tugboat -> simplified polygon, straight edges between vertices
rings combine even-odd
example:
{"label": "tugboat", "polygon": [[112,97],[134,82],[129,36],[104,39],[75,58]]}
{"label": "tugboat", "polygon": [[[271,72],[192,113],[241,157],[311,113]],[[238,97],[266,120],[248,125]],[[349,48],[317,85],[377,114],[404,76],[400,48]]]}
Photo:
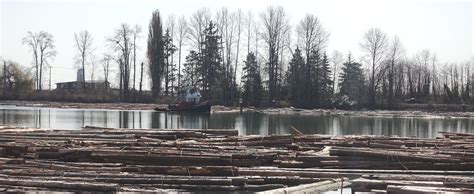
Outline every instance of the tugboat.
{"label": "tugboat", "polygon": [[210,102],[206,101],[202,101],[201,103],[201,97],[202,97],[200,93],[197,89],[190,89],[192,90],[187,90],[186,94],[182,96],[179,97],[175,103],[170,104],[169,103],[167,108],[162,108],[158,107],[154,109],[157,111],[164,111],[183,112],[205,112],[209,113],[211,108]]}

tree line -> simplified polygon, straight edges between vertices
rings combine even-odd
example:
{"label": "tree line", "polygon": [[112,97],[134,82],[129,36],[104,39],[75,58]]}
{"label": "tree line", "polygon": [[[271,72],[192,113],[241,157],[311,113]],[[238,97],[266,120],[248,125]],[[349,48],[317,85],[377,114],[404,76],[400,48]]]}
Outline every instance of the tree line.
{"label": "tree line", "polygon": [[[326,48],[331,35],[315,15],[307,14],[295,25],[289,24],[289,18],[283,7],[270,6],[258,15],[240,10],[232,11],[224,7],[213,14],[208,8],[201,8],[188,17],[169,15],[165,24],[158,10],[152,13],[148,28],[147,45],[143,48],[137,45],[137,40],[143,37],[141,27],[121,24],[107,40],[110,52],[103,55],[99,61],[94,54],[93,38],[86,30],[75,34],[76,58],[77,64],[84,69],[89,69],[93,78],[94,64],[102,64],[103,78],[107,81],[111,80],[110,69],[114,68],[118,69],[117,81],[121,100],[131,102],[138,100],[143,90],[144,72],[148,74],[153,98],[168,97],[177,97],[192,88],[199,89],[205,99],[209,100],[212,104],[235,105],[242,99],[245,106],[276,106],[289,105],[302,108],[391,108],[400,103],[473,103],[471,62],[453,63],[442,63],[437,60],[436,53],[426,49],[411,55],[407,54],[402,42],[396,35],[390,37],[379,28],[370,28],[361,36],[360,49],[365,55],[356,57],[349,53],[344,54],[336,50],[331,52]],[[35,89],[41,90],[42,69],[49,64],[56,54],[53,36],[46,32],[33,33],[29,32],[22,42],[30,48],[33,57]],[[137,50],[146,48],[146,61],[137,62]]]}
{"label": "tree line", "polygon": [[[187,20],[181,16],[179,26],[187,25],[187,28],[181,28],[177,47],[181,56],[182,40],[190,44],[183,66],[183,71],[177,70],[172,63],[173,72],[162,71],[166,78],[171,75],[172,80],[184,78],[185,82],[179,82],[171,88],[165,87],[165,95],[173,95],[187,88],[198,88],[204,92],[204,96],[215,104],[231,105],[237,103],[239,98],[243,98],[243,104],[251,106],[277,106],[287,102],[292,106],[304,108],[375,108],[379,107],[390,108],[399,103],[473,103],[471,62],[444,65],[437,61],[436,54],[426,49],[410,57],[406,52],[400,39],[396,36],[390,37],[379,28],[370,28],[364,34],[360,42],[360,48],[365,54],[358,60],[348,52],[345,56],[337,50],[328,55],[326,48],[330,35],[324,28],[321,21],[314,15],[308,14],[297,23],[293,32],[286,13],[283,8],[270,6],[256,20],[251,13],[243,14],[241,10],[231,12],[225,8],[216,12],[214,19],[208,9],[204,8],[197,11]],[[240,47],[242,39],[247,41],[246,53],[242,54]],[[167,44],[177,42],[164,35]],[[237,79],[237,69],[241,69],[240,79]],[[159,94],[160,86],[154,89]],[[172,46],[165,46],[162,48],[177,48]],[[240,55],[244,55],[243,60],[239,61]],[[164,67],[168,66],[169,62],[164,62]],[[154,85],[163,86],[160,82]],[[179,61],[178,69],[182,68]],[[166,59],[171,55],[164,55]],[[165,79],[165,86],[169,85]],[[164,31],[169,32],[169,27]],[[294,31],[296,36],[291,36]],[[171,49],[172,54],[176,49]]]}

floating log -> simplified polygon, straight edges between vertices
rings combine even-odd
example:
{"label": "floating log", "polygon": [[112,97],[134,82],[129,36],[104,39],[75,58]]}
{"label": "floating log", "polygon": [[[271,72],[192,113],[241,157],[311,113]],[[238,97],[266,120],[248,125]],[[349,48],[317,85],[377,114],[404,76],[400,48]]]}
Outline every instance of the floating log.
{"label": "floating log", "polygon": [[301,185],[292,187],[275,189],[262,192],[258,192],[261,194],[282,194],[301,193],[313,193],[325,191],[339,189],[337,188],[345,187],[350,185],[350,183],[347,178],[343,178],[341,179],[332,179],[314,183]]}
{"label": "floating log", "polygon": [[83,191],[104,191],[102,192],[119,191],[119,184],[95,183],[90,183],[71,181],[44,181],[28,179],[4,178],[0,178],[0,185],[22,186],[29,187],[49,188],[62,190]]}
{"label": "floating log", "polygon": [[386,191],[390,193],[452,193],[470,193],[474,192],[474,189],[458,188],[439,187],[419,186],[396,185],[395,185],[388,185]]}
{"label": "floating log", "polygon": [[412,137],[392,137],[367,135],[357,136],[333,136],[313,134],[283,135],[262,135],[238,136],[237,130],[213,129],[133,129],[86,127],[82,130],[49,130],[28,128],[24,129],[9,127],[0,131],[0,191],[119,191],[153,192],[228,191],[265,191],[270,190],[308,192],[316,190],[311,185],[315,186],[319,181],[329,183],[316,188],[323,190],[330,190],[340,188],[340,182],[329,182],[344,177],[350,178],[343,185],[352,182],[353,191],[388,191],[407,185],[419,187],[450,189],[461,188],[468,191],[474,187],[474,141],[469,134],[447,133],[437,139],[419,139]]}

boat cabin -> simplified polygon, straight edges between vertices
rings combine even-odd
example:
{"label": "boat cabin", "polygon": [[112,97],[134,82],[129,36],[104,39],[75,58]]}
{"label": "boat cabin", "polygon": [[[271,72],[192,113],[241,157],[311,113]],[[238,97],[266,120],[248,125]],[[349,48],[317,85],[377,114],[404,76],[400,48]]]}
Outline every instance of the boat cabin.
{"label": "boat cabin", "polygon": [[187,90],[187,92],[185,98],[185,102],[189,102],[197,104],[199,103],[202,96],[201,96],[200,92],[196,89],[190,89],[192,90]]}

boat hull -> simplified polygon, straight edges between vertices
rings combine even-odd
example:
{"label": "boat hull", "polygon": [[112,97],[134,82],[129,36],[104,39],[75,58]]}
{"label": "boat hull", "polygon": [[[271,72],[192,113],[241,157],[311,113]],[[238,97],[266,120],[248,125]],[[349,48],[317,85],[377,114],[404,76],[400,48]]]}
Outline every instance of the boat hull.
{"label": "boat hull", "polygon": [[194,105],[195,104],[186,104],[180,103],[182,104],[173,105],[169,105],[167,109],[158,107],[154,109],[157,111],[162,111],[181,112],[205,112],[209,113],[211,110],[211,105],[208,103],[202,103]]}
{"label": "boat hull", "polygon": [[207,104],[203,105],[198,105],[191,107],[170,107],[170,111],[181,112],[210,112],[211,106]]}

